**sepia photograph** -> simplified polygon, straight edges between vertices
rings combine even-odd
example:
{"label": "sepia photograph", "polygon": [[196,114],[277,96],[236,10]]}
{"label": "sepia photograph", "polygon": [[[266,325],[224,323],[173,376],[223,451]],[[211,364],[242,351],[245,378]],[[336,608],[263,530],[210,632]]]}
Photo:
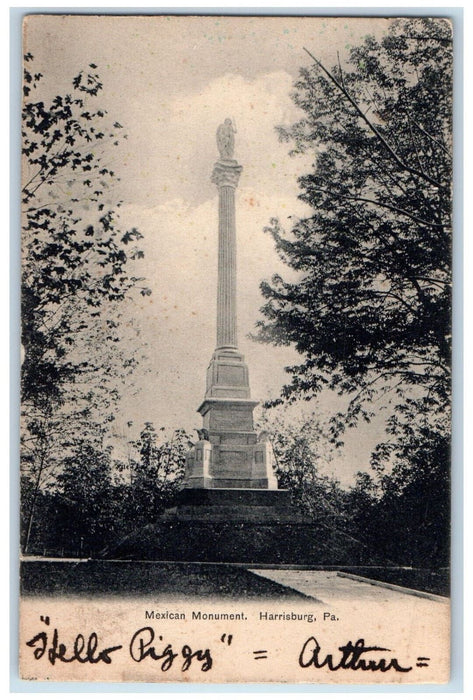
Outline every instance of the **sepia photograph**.
{"label": "sepia photograph", "polygon": [[21,133],[21,320],[20,575],[19,674],[24,681],[359,684],[446,684],[450,678],[450,655],[453,80],[454,30],[449,17],[38,14],[23,18]]}

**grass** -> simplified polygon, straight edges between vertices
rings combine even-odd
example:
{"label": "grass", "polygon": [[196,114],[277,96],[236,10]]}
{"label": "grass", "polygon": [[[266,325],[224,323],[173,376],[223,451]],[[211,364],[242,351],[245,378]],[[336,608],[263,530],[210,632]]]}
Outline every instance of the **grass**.
{"label": "grass", "polygon": [[22,596],[122,596],[130,597],[143,596],[184,597],[193,596],[202,598],[251,599],[263,598],[268,599],[302,600],[309,598],[299,592],[258,576],[243,568],[223,564],[123,561],[92,560],[76,562],[35,560],[21,562],[20,577]]}

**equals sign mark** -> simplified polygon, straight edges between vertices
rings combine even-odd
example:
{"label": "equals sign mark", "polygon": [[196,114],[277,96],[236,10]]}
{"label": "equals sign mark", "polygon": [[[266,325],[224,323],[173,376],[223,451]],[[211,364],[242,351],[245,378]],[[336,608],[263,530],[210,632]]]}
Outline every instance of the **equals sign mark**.
{"label": "equals sign mark", "polygon": [[268,658],[267,657],[267,650],[256,650],[258,651],[253,651],[254,658],[255,660]]}
{"label": "equals sign mark", "polygon": [[427,661],[430,661],[430,657],[418,657],[417,660],[418,663],[415,665],[418,667],[424,667],[428,666],[428,663],[424,663]]}

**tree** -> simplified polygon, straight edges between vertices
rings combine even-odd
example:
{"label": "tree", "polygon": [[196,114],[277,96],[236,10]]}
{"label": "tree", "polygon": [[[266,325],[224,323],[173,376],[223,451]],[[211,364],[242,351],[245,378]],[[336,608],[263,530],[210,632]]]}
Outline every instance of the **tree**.
{"label": "tree", "polygon": [[[61,472],[57,478],[57,496],[56,500],[59,505],[59,517],[56,518],[55,529],[60,529],[62,539],[69,543],[69,547],[82,553],[83,547],[87,551],[103,549],[114,526],[112,505],[113,491],[111,450],[98,449],[87,440],[79,438],[73,452],[64,459]],[[54,539],[57,541],[58,536],[56,531]]]}
{"label": "tree", "polygon": [[24,472],[33,483],[26,532],[27,544],[39,491],[52,485],[66,458],[78,448],[77,437],[87,435],[97,448],[102,448],[107,431],[103,428],[111,421],[123,384],[138,362],[142,351],[135,323],[122,320],[138,289],[143,296],[150,293],[132,267],[144,254],[134,245],[142,236],[136,229],[122,230],[119,219],[120,200],[112,205],[115,172],[110,164],[112,149],[120,143],[122,128],[119,122],[110,120],[105,110],[93,105],[103,87],[93,63],[73,79],[71,93],[55,96],[47,104],[42,97],[48,91],[42,87],[43,75],[28,68],[34,58],[29,53],[25,57],[22,122],[23,180],[22,199],[22,344],[24,352],[21,381],[23,426],[22,439],[22,464]]}
{"label": "tree", "polygon": [[281,257],[299,276],[292,283],[279,276],[261,285],[266,301],[258,334],[261,341],[284,345],[293,344],[304,359],[301,364],[288,368],[293,380],[284,387],[280,401],[308,400],[328,388],[348,398],[347,409],[332,418],[332,436],[334,440],[362,417],[371,420],[375,398],[378,412],[382,396],[391,407],[390,437],[378,450],[374,458],[378,466],[389,457],[413,464],[413,454],[402,450],[404,434],[415,425],[420,432],[409,444],[419,450],[430,425],[437,436],[449,435],[451,327],[451,156],[452,50],[450,23],[442,19],[406,19],[393,22],[387,34],[380,41],[368,36],[362,45],[352,48],[345,66],[340,59],[331,71],[310,53],[312,66],[302,69],[293,98],[305,116],[290,128],[280,128],[280,137],[295,144],[292,153],[312,152],[315,158],[313,171],[299,178],[301,197],[312,209],[311,215],[296,222],[288,235],[274,218],[269,228]]}
{"label": "tree", "polygon": [[130,486],[129,490],[131,519],[134,525],[152,523],[165,508],[171,504],[182,482],[184,475],[185,456],[189,448],[189,436],[181,429],[173,431],[170,439],[165,437],[165,428],[160,428],[160,437],[151,422],[147,422],[141,432],[139,438],[134,444],[135,457],[130,462]]}
{"label": "tree", "polygon": [[334,502],[329,502],[338,489],[338,483],[330,474],[333,461],[337,453],[330,439],[326,424],[314,413],[301,414],[296,417],[291,416],[284,406],[265,410],[257,426],[269,434],[275,458],[275,468],[279,488],[288,489],[295,503],[311,516],[317,518],[335,512],[337,508]]}
{"label": "tree", "polygon": [[[327,428],[327,422],[321,418],[320,413],[299,413],[297,418],[291,416],[287,406],[278,406],[264,412],[259,426],[269,434],[274,453],[279,488],[287,489],[290,493],[293,504],[317,526],[317,536],[328,560],[353,565],[361,560],[368,564],[375,562],[380,549],[372,545],[369,534],[363,526],[372,519],[373,505],[377,505],[378,501],[366,486],[373,482],[367,474],[360,475],[356,488],[345,490],[334,475],[334,464],[339,452],[334,445]],[[309,528],[306,534],[308,546],[314,532]]]}

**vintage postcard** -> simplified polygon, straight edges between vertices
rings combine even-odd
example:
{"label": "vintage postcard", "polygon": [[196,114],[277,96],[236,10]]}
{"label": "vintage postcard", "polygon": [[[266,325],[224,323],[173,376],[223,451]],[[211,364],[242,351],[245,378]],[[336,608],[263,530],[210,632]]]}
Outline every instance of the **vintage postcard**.
{"label": "vintage postcard", "polygon": [[453,32],[448,18],[46,15],[27,15],[23,26],[22,185],[21,571],[19,663],[22,680],[209,683],[404,684],[447,683],[450,676],[450,545],[452,142]]}

